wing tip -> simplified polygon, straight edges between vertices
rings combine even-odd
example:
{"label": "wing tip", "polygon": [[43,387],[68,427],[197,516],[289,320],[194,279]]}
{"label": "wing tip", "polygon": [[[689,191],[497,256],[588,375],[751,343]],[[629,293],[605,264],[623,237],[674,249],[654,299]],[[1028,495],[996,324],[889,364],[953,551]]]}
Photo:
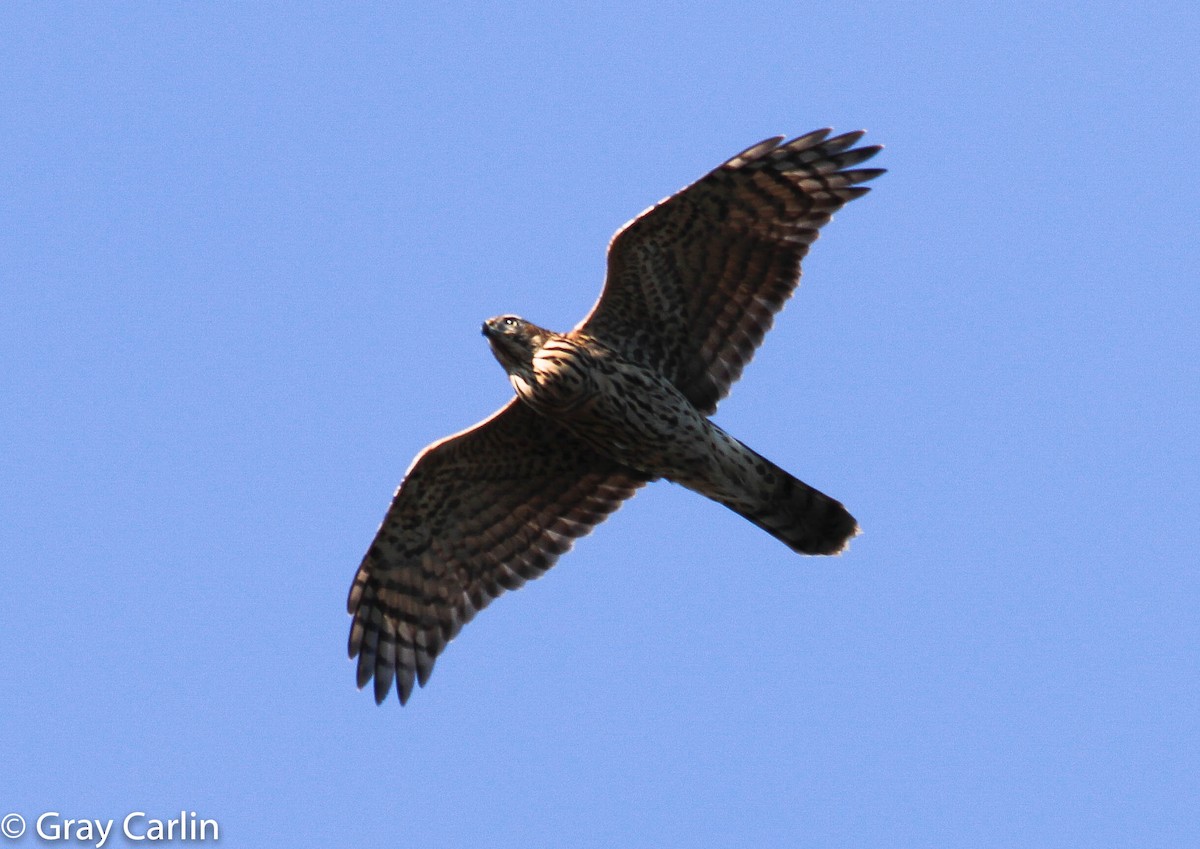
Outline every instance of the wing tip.
{"label": "wing tip", "polygon": [[855,169],[841,172],[844,177],[846,177],[851,184],[858,184],[874,180],[886,173],[888,169],[880,168],[868,168],[866,169]]}
{"label": "wing tip", "polygon": [[789,140],[781,145],[780,148],[790,151],[803,150],[824,142],[833,131],[833,127],[824,127],[813,130]]}
{"label": "wing tip", "polygon": [[719,167],[730,170],[738,169],[770,153],[779,147],[785,136],[777,135],[754,144],[732,157]]}

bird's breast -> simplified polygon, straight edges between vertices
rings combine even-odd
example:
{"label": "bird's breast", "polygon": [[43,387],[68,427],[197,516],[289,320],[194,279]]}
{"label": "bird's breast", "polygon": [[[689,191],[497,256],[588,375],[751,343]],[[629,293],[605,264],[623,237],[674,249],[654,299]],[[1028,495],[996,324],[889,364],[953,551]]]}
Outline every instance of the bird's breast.
{"label": "bird's breast", "polygon": [[557,418],[576,412],[596,396],[596,384],[593,364],[590,357],[575,345],[564,340],[550,340],[533,355],[531,367],[532,380],[513,381],[514,387],[525,402],[543,414]]}
{"label": "bird's breast", "polygon": [[714,429],[694,406],[663,376],[652,370],[623,359],[604,349],[593,350],[567,339],[553,339],[533,355],[530,372],[532,380],[513,377],[513,384],[522,400],[543,415],[553,419],[607,457],[650,474],[687,480],[707,477],[714,455]]}
{"label": "bird's breast", "polygon": [[656,476],[673,476],[690,469],[698,471],[709,462],[711,434],[710,424],[666,378],[642,366],[610,357],[593,359],[590,379],[592,386],[586,401],[558,420],[572,432],[612,459]]}

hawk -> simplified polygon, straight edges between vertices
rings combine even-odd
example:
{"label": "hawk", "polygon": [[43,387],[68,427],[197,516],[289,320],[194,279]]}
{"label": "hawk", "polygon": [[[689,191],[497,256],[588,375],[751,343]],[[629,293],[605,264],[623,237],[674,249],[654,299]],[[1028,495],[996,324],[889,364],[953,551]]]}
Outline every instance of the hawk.
{"label": "hawk", "polygon": [[609,244],[606,285],[589,315],[569,333],[556,333],[509,314],[485,321],[481,330],[515,390],[515,397],[490,418],[425,448],[411,464],[355,577],[348,597],[350,657],[356,658],[359,689],[373,678],[376,703],[384,701],[394,681],[401,704],[408,702],[415,683],[425,686],[438,655],[472,617],[502,593],[543,574],[562,554],[648,482],[664,478],[709,497],[746,518],[799,553],[829,555],[842,551],[859,526],[842,504],[793,477],[709,421],[798,283],[802,258],[834,212],[869,190],[861,185],[884,170],[855,167],[877,154],[879,146],[854,147],[863,132],[833,136],[824,128],[785,142],[781,136],[758,143],[621,227]]}

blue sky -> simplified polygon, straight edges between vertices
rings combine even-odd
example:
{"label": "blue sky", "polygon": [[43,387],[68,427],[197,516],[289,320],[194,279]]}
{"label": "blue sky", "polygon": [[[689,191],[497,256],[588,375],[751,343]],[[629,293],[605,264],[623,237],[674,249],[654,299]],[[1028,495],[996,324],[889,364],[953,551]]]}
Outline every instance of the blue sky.
{"label": "blue sky", "polygon": [[[108,819],[188,810],[218,821],[225,846],[405,845],[487,847],[1175,847],[1200,844],[1200,577],[1194,543],[1200,482],[1196,143],[1200,17],[1194,4],[944,3],[529,3],[412,10],[395,5],[5,4],[0,10],[0,554],[7,590],[0,598],[0,813]],[[840,559],[803,559],[725,509],[663,482],[644,490],[542,579],[498,601],[465,629],[406,708],[356,692],[346,650],[348,583],[402,473],[420,447],[487,415],[512,393],[477,331],[482,318],[507,311],[565,330],[586,312],[601,287],[606,240],[627,219],[761,137],[866,126],[889,173],[827,228],[806,262],[804,283],[716,419],[725,429],[850,507],[865,532]]]}

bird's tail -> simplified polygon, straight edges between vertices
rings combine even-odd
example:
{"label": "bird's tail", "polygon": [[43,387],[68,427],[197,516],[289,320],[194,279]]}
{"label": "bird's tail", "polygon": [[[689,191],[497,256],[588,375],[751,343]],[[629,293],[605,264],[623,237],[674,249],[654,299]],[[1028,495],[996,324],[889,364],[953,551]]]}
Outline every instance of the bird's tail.
{"label": "bird's tail", "polygon": [[799,553],[826,555],[841,553],[859,530],[857,522],[840,502],[811,487],[742,444],[736,443],[752,460],[755,481],[734,495],[708,490],[705,494],[752,522]]}
{"label": "bird's tail", "polygon": [[841,553],[859,530],[857,522],[840,502],[809,486],[786,472],[779,470],[781,475],[779,486],[771,498],[749,508],[740,505],[726,504],[731,508],[799,553],[827,555]]}

